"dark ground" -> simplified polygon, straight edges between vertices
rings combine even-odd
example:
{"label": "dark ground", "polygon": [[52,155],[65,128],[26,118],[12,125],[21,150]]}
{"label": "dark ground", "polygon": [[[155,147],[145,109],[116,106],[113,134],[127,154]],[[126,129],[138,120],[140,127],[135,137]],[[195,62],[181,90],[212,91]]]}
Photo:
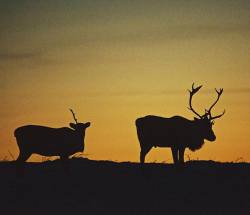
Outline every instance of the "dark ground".
{"label": "dark ground", "polygon": [[143,170],[138,163],[128,163],[130,162],[119,163],[107,161],[96,161],[80,158],[70,159],[71,173],[66,175],[59,160],[40,163],[27,163],[25,166],[25,173],[17,178],[14,162],[0,162],[0,214],[7,214],[93,214],[194,214],[250,214],[250,163],[219,163],[211,161],[191,161],[186,163],[185,167],[179,169],[170,164],[159,164],[153,163],[145,165]]}

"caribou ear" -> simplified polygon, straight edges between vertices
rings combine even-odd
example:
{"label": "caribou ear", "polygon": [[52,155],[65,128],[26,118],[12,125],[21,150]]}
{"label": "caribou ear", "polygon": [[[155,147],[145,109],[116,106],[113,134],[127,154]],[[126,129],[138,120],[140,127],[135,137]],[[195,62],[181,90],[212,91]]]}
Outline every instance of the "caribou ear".
{"label": "caribou ear", "polygon": [[84,124],[86,125],[85,126],[86,128],[90,126],[91,124],[92,123],[88,122]]}
{"label": "caribou ear", "polygon": [[194,119],[195,121],[200,120],[198,118],[194,117]]}
{"label": "caribou ear", "polygon": [[69,123],[70,127],[74,129],[76,129],[76,124],[72,123]]}

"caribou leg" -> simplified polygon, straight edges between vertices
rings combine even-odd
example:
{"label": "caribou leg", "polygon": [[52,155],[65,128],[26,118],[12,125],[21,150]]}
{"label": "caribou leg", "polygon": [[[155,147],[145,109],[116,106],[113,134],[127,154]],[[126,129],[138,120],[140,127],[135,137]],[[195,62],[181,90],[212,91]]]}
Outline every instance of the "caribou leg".
{"label": "caribou leg", "polygon": [[15,162],[16,162],[16,171],[17,175],[22,175],[24,171],[24,164],[27,159],[28,161],[28,159],[31,155],[31,153],[27,152],[22,152],[24,151],[20,150],[19,155]]}
{"label": "caribou leg", "polygon": [[180,148],[179,151],[179,162],[180,164],[184,164],[184,156],[185,148],[183,147],[184,148]]}
{"label": "caribou leg", "polygon": [[172,154],[174,163],[176,166],[178,163],[178,149],[175,147],[171,147]]}
{"label": "caribou leg", "polygon": [[31,155],[31,153],[25,152],[20,151],[19,155],[16,161],[18,163],[24,163],[27,159],[28,161],[28,159]]}
{"label": "caribou leg", "polygon": [[145,157],[150,150],[151,150],[152,146],[150,145],[145,146],[147,147],[141,147],[140,158],[140,163],[143,164],[144,164],[145,160]]}

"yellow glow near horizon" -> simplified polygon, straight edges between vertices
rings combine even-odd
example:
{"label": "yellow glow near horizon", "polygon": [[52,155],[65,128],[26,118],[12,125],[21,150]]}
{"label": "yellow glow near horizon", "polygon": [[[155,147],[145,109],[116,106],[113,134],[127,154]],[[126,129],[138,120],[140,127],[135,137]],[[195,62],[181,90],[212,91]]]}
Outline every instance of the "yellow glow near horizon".
{"label": "yellow glow near horizon", "polygon": [[[93,122],[86,134],[86,156],[92,159],[106,159],[122,161],[139,161],[139,147],[134,122],[136,118],[149,114],[164,116],[182,115],[192,120],[193,116],[187,108],[188,95],[186,89],[191,87],[192,82],[205,85],[198,96],[194,98],[194,104],[201,112],[212,103],[216,97],[213,87],[223,87],[225,91],[215,109],[216,114],[226,108],[227,113],[221,119],[217,120],[214,129],[217,136],[216,142],[212,143],[207,142],[202,149],[196,152],[185,152],[193,159],[212,159],[222,161],[234,161],[242,157],[244,161],[250,161],[249,133],[250,121],[249,113],[250,103],[247,99],[250,93],[249,52],[250,43],[249,18],[249,4],[244,1],[231,2],[225,1],[195,1],[185,2],[159,1],[155,3],[148,1],[129,3],[121,1],[109,1],[105,3],[94,1],[90,1],[54,4],[53,1],[41,2],[31,2],[15,1],[17,5],[6,3],[1,14],[2,27],[0,39],[1,111],[0,159],[9,156],[8,150],[17,158],[18,151],[13,134],[15,127],[27,124],[39,124],[54,127],[65,127],[73,119],[67,108],[73,108],[79,120]],[[170,150],[157,148],[152,150],[147,157],[147,161],[163,161],[172,162]],[[41,160],[41,157],[32,156],[31,160]]]}

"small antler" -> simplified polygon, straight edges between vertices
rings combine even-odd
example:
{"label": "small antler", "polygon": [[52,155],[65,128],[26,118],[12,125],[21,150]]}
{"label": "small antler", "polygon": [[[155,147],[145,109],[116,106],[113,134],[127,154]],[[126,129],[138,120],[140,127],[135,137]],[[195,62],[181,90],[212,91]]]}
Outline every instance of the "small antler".
{"label": "small antler", "polygon": [[210,117],[210,121],[211,120],[218,118],[219,118],[225,114],[225,109],[222,114],[212,117],[211,111],[214,106],[216,105],[219,100],[221,95],[222,95],[223,91],[223,88],[220,88],[218,91],[215,87],[215,90],[217,94],[217,99],[215,101],[208,110],[207,112]]}
{"label": "small antler", "polygon": [[69,109],[71,112],[76,123],[78,123],[76,118],[75,115],[75,114],[72,109]]}
{"label": "small antler", "polygon": [[195,88],[194,86],[194,82],[192,85],[192,90],[188,90],[190,94],[189,102],[189,106],[188,109],[192,111],[194,113],[199,117],[202,118],[202,116],[193,109],[192,104],[192,99],[193,95],[197,93],[200,89],[202,86],[202,85],[199,86]]}

